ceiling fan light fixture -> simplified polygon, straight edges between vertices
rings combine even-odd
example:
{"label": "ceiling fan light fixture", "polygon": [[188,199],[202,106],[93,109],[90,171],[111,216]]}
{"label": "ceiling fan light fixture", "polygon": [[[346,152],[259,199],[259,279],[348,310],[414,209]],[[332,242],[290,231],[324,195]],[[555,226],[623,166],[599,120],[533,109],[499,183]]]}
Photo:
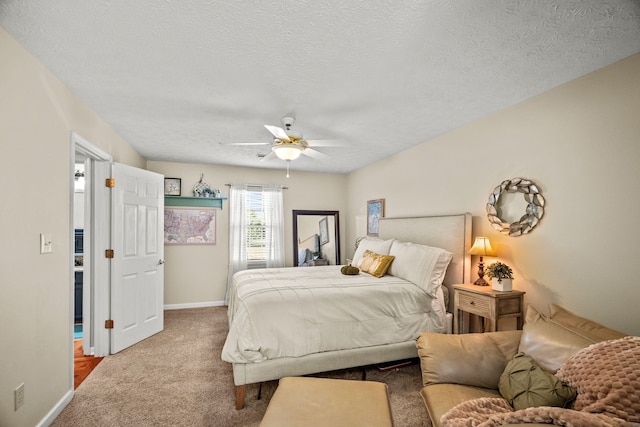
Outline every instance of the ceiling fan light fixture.
{"label": "ceiling fan light fixture", "polygon": [[299,158],[304,148],[300,146],[291,144],[282,145],[275,146],[271,149],[276,155],[279,158],[286,161],[291,161]]}
{"label": "ceiling fan light fixture", "polygon": [[295,130],[287,129],[286,132],[289,137],[292,141],[299,141],[303,139],[303,137],[302,133]]}

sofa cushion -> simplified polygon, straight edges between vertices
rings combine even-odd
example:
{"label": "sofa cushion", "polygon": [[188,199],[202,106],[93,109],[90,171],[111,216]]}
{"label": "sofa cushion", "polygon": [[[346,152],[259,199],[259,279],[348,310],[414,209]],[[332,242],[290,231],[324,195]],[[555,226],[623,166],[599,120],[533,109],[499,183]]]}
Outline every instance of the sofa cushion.
{"label": "sofa cushion", "polygon": [[540,367],[554,374],[568,358],[582,349],[594,343],[594,341],[584,336],[573,331],[566,326],[551,319],[541,315],[533,306],[529,305],[526,313],[520,345],[518,351],[528,354],[538,363]]}
{"label": "sofa cushion", "polygon": [[497,398],[501,397],[498,391],[489,389],[462,385],[446,384],[434,384],[424,387],[420,392],[425,404],[430,419],[433,427],[438,427],[442,426],[440,421],[441,417],[457,404],[468,400],[486,397],[487,398]]}
{"label": "sofa cushion", "polygon": [[579,334],[595,342],[622,338],[626,335],[616,330],[608,328],[593,321],[576,315],[573,313],[555,304],[550,304],[550,316],[553,321],[559,323],[578,334]]}
{"label": "sofa cushion", "polygon": [[576,390],[564,384],[553,374],[543,371],[531,357],[523,353],[518,353],[507,365],[500,378],[499,385],[500,394],[517,410],[533,407],[545,406],[564,407],[576,397]]}
{"label": "sofa cushion", "polygon": [[500,376],[508,362],[516,354],[521,331],[503,331],[497,332],[451,335],[424,332],[417,340],[417,345],[422,371],[423,385],[446,383],[463,384],[478,387],[482,387],[497,390]]}

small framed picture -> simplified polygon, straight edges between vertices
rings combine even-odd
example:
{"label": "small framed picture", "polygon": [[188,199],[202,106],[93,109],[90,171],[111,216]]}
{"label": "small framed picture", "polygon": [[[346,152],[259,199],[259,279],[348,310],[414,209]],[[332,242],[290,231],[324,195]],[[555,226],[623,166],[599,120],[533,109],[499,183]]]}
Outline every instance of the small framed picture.
{"label": "small framed picture", "polygon": [[326,216],[319,221],[319,228],[320,244],[323,245],[329,242],[328,227],[328,220]]}
{"label": "small framed picture", "polygon": [[378,236],[379,232],[379,219],[384,217],[384,199],[378,199],[374,200],[367,201],[367,235],[372,236]]}
{"label": "small framed picture", "polygon": [[175,196],[181,196],[181,178],[164,178],[164,195]]}

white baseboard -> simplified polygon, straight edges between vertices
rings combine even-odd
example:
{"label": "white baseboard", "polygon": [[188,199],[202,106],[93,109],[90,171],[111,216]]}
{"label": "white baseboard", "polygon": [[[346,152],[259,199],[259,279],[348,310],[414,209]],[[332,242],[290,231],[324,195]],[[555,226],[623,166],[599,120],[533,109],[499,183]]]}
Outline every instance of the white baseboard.
{"label": "white baseboard", "polygon": [[192,308],[212,307],[219,306],[223,306],[225,305],[224,301],[211,301],[209,302],[190,303],[180,304],[172,304],[164,305],[164,310],[174,310]]}
{"label": "white baseboard", "polygon": [[71,389],[59,400],[49,412],[35,427],[45,427],[51,425],[58,416],[71,401],[74,395],[74,391],[75,390]]}

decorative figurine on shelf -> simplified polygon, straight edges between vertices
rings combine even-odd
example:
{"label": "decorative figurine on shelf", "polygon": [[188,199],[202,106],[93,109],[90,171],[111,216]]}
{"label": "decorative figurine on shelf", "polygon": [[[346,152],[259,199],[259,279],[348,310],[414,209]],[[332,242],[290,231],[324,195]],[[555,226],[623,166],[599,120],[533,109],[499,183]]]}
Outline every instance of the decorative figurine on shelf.
{"label": "decorative figurine on shelf", "polygon": [[215,198],[219,198],[221,197],[219,189],[212,189],[208,183],[204,179],[204,174],[201,174],[200,180],[194,185],[193,192],[194,197]]}
{"label": "decorative figurine on shelf", "polygon": [[194,185],[193,189],[193,193],[194,197],[210,197],[212,196],[207,196],[207,193],[212,192],[212,191],[209,185],[205,180],[204,182],[204,174],[202,173],[199,181]]}
{"label": "decorative figurine on shelf", "polygon": [[204,174],[201,174],[200,180],[194,185],[193,189],[193,193],[194,197],[203,197],[204,191],[205,189],[209,187],[209,186],[204,180]]}

